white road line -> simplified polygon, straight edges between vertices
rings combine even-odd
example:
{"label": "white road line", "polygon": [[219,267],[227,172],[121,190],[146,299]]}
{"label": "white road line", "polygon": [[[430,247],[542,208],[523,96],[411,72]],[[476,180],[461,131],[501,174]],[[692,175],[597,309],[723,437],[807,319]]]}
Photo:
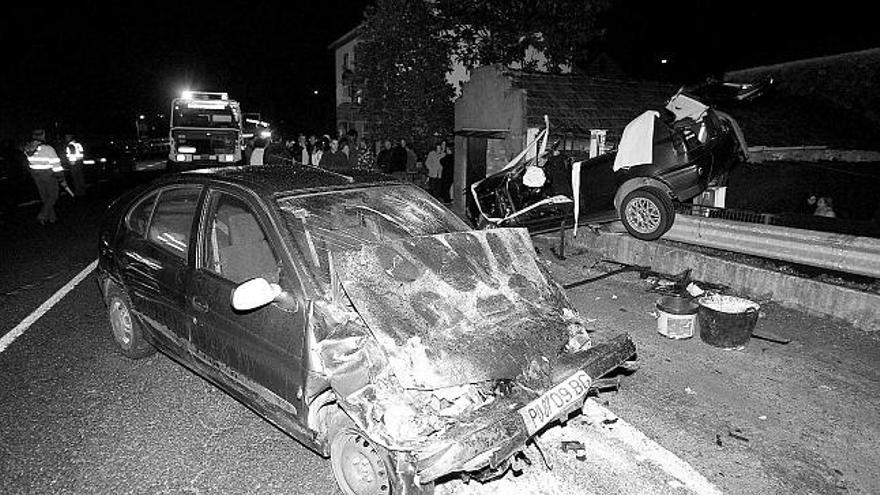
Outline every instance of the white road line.
{"label": "white road line", "polygon": [[598,427],[607,435],[623,443],[658,466],[665,472],[679,481],[686,487],[693,492],[700,495],[722,495],[721,491],[693,467],[670,451],[666,449],[608,409],[589,398],[585,403],[583,409],[584,416],[590,419],[593,425],[602,425],[604,420],[613,420],[613,425],[608,428]]}
{"label": "white road line", "polygon": [[74,277],[40,306],[0,339],[0,352],[3,352],[13,341],[24,333],[27,329],[47,312],[64,297],[96,268],[98,260],[96,259]]}

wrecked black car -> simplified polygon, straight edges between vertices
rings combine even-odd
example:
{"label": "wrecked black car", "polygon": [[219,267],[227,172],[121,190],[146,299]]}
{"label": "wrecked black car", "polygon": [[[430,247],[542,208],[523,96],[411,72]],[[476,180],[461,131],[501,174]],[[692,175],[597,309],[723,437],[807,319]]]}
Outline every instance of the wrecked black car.
{"label": "wrecked black car", "polygon": [[435,480],[458,472],[482,480],[506,472],[513,456],[542,428],[579,410],[594,381],[633,356],[635,348],[627,335],[593,346],[580,317],[537,259],[526,229],[474,230],[418,187],[365,172],[337,173],[297,165],[214,169],[169,175],[113,204],[100,230],[99,284],[107,305],[114,341],[124,355],[138,359],[160,350],[209,380],[318,453],[329,457],[339,486],[346,494],[431,492]]}
{"label": "wrecked black car", "polygon": [[[747,158],[747,148],[738,126],[731,117],[706,105],[687,93],[679,90],[661,111],[648,110],[626,125],[617,150],[583,161],[570,162],[547,147],[549,125],[515,158],[502,170],[471,185],[471,221],[479,227],[526,227],[535,233],[559,228],[620,220],[631,235],[644,240],[656,240],[672,226],[675,215],[673,201],[685,201],[702,193],[709,185],[722,181],[733,165]],[[534,159],[523,159],[533,153]]]}

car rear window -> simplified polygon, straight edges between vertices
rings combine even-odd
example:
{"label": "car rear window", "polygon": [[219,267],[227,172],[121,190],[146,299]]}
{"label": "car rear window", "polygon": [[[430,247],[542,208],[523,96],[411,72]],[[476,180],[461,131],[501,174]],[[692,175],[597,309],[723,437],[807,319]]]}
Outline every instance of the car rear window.
{"label": "car rear window", "polygon": [[329,281],[328,254],[360,249],[363,245],[404,238],[470,230],[466,223],[418,187],[406,185],[400,185],[314,193],[280,200],[279,204],[301,254],[319,278]]}

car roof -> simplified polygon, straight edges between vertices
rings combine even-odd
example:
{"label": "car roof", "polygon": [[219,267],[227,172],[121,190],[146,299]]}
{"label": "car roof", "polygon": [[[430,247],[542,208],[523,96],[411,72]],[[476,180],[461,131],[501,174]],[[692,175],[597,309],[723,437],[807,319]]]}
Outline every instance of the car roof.
{"label": "car roof", "polygon": [[175,176],[170,176],[168,180],[172,181],[181,179],[194,178],[237,184],[250,188],[262,196],[271,197],[287,196],[307,191],[345,189],[367,185],[400,184],[404,183],[395,178],[375,172],[354,169],[348,170],[332,171],[310,166],[284,164],[286,165],[267,165],[241,166],[201,169],[184,172]]}

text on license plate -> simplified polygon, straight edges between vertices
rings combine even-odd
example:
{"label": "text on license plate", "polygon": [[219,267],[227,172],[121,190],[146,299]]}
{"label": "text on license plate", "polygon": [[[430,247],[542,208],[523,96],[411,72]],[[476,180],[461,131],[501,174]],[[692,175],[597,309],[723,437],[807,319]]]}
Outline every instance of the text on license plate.
{"label": "text on license plate", "polygon": [[524,421],[529,435],[534,434],[558,415],[583,399],[589,390],[591,383],[591,379],[582,369],[567,378],[533,401],[518,410]]}

